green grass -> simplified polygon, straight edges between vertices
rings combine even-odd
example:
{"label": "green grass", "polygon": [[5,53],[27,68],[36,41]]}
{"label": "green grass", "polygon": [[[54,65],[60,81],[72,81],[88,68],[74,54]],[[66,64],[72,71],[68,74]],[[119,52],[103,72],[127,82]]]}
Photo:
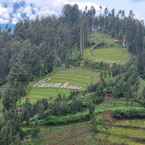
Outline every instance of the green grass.
{"label": "green grass", "polygon": [[[99,72],[90,69],[84,68],[70,68],[72,69],[60,70],[56,70],[48,76],[42,79],[49,79],[50,77],[50,80],[48,80],[48,83],[63,83],[63,84],[67,83],[70,85],[76,86],[81,88],[81,90],[82,90],[86,89],[88,85],[95,83],[99,80]],[[37,100],[44,99],[44,98],[49,100],[55,98],[60,94],[62,95],[69,96],[69,95],[72,90],[68,89],[54,88],[46,88],[32,87],[35,82],[36,83],[38,82],[36,81],[33,83],[31,83],[30,91],[28,92],[27,97],[31,102],[36,102]]]}
{"label": "green grass", "polygon": [[141,138],[145,139],[145,130],[135,129],[122,128],[118,127],[113,127],[109,129],[108,132],[114,135],[128,137],[136,138],[134,137]]}
{"label": "green grass", "polygon": [[96,114],[105,112],[110,111],[112,111],[120,109],[133,109],[131,108],[139,109],[143,109],[143,107],[142,107],[137,103],[133,102],[135,103],[126,103],[126,101],[124,100],[115,100],[115,99],[111,101],[106,101],[103,103],[95,107],[97,108],[95,110]]}
{"label": "green grass", "polygon": [[[126,63],[129,59],[129,54],[127,49],[121,47],[121,43],[120,45],[118,41],[117,43],[113,38],[106,34],[97,32],[98,33],[93,33],[89,36],[89,40],[90,44],[94,44],[91,47],[85,50],[83,58],[84,58],[84,60],[91,62],[96,62],[113,63],[123,64]],[[106,45],[99,48],[93,49],[95,45],[100,44],[100,43],[104,43]]]}
{"label": "green grass", "polygon": [[123,48],[119,48],[113,47],[111,48],[103,48],[92,50],[94,49],[86,49],[84,55],[84,59],[88,61],[94,62],[98,62],[113,63],[123,64],[126,63],[129,59],[129,54],[127,50],[128,49]]}
{"label": "green grass", "polygon": [[[120,143],[127,145],[145,145],[145,143],[144,143],[141,141],[145,139],[145,130],[141,130],[140,128],[138,129],[131,128],[115,127],[109,127],[107,131],[103,133],[102,132],[102,136],[106,135],[105,137],[110,141],[113,143],[117,143],[115,144],[119,143],[122,144]],[[117,125],[122,125],[120,124],[119,124]],[[135,120],[134,121],[135,123]]]}
{"label": "green grass", "polygon": [[[145,145],[144,143],[136,142],[130,139],[123,137],[122,137],[111,135],[107,136],[104,136],[106,138],[108,138],[106,139],[116,145],[120,144],[121,145]],[[101,136],[103,136],[103,135],[102,133]]]}
{"label": "green grass", "polygon": [[93,83],[96,83],[99,79],[99,73],[93,70],[85,68],[72,68],[70,69],[63,70],[61,71],[57,71],[51,74],[53,75],[50,76],[51,80],[48,82],[53,83],[64,83],[68,82],[69,84],[78,86],[83,88],[84,89],[89,85]]}
{"label": "green grass", "polygon": [[136,119],[134,120],[121,120],[114,123],[114,125],[128,126],[133,127],[145,128],[145,120],[143,119],[141,120],[137,119],[139,120]]}
{"label": "green grass", "polygon": [[62,89],[48,88],[32,88],[28,94],[27,95],[26,99],[27,99],[31,100],[29,101],[33,103],[34,101],[34,103],[38,101],[38,100],[45,99],[52,100],[56,98],[59,94],[67,97],[68,95],[69,97],[70,91],[66,89]]}
{"label": "green grass", "polygon": [[97,32],[98,33],[93,33],[89,35],[89,42],[92,43],[98,44],[103,42],[104,43],[108,46],[106,47],[116,47],[117,46],[118,48],[119,44],[117,43],[115,43],[114,39],[109,35],[103,33]]}

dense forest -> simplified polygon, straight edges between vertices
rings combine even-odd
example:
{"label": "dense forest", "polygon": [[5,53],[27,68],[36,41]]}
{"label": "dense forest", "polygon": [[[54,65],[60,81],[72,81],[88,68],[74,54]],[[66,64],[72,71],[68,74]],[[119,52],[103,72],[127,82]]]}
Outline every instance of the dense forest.
{"label": "dense forest", "polygon": [[[4,121],[0,122],[0,145],[19,145],[23,144],[25,136],[21,128],[24,124],[29,126],[29,121],[34,115],[42,113],[44,115],[49,114],[58,115],[74,114],[72,113],[80,112],[87,108],[89,111],[89,116],[93,123],[94,115],[94,111],[95,107],[94,104],[99,104],[103,101],[104,91],[108,92],[112,92],[113,96],[117,96],[119,98],[124,98],[128,100],[133,100],[143,106],[145,105],[144,88],[141,97],[137,95],[139,87],[139,80],[145,78],[145,29],[144,22],[136,19],[135,15],[131,9],[128,15],[122,10],[117,11],[114,9],[110,10],[106,8],[104,11],[100,6],[101,13],[97,15],[94,6],[89,9],[86,7],[84,11],[79,9],[78,5],[64,5],[61,16],[49,16],[45,18],[38,18],[32,21],[22,21],[17,24],[16,29],[14,33],[0,31],[0,36],[0,84],[2,87],[0,94],[2,100],[3,108],[2,114],[3,114]],[[49,74],[57,67],[68,68],[72,66],[76,67],[80,66],[83,61],[83,56],[85,49],[95,44],[89,42],[88,40],[89,34],[98,32],[106,34],[117,41],[121,48],[127,48],[132,57],[132,59],[124,66],[115,64],[110,68],[110,64],[100,64],[99,68],[106,71],[108,76],[111,72],[111,77],[116,78],[112,81],[106,82],[106,74],[101,72],[100,79],[101,77],[100,83],[92,84],[84,92],[71,92],[71,100],[63,100],[63,96],[59,96],[57,101],[53,104],[49,105],[47,101],[43,99],[35,104],[31,104],[27,101],[23,106],[23,111],[21,112],[17,102],[21,99],[26,96],[28,87],[30,82]],[[90,97],[90,101],[85,105],[73,96],[81,96],[87,93],[86,99]],[[45,111],[50,106],[50,111],[49,113]],[[92,66],[96,68],[97,64],[92,64]],[[106,45],[101,43],[97,45]],[[84,118],[84,120],[88,120],[88,118]],[[94,97],[99,95],[99,98]]]}

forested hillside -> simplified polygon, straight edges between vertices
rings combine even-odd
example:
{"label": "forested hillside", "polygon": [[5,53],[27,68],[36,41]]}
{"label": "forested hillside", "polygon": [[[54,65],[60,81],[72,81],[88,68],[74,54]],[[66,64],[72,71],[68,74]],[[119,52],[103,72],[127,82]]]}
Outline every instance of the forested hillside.
{"label": "forested hillside", "polygon": [[135,18],[133,11],[130,11],[128,15],[122,10],[116,12],[115,9],[110,10],[106,8],[103,13],[97,15],[94,7],[87,8],[83,11],[79,9],[78,5],[64,5],[61,16],[49,16],[45,18],[38,18],[34,20],[24,20],[19,22],[16,26],[14,33],[0,31],[0,126],[0,145],[50,145],[54,144],[65,145],[135,145],[144,145],[144,140],[145,128],[144,124],[145,116],[145,84],[144,80],[145,76],[145,29],[144,22]]}

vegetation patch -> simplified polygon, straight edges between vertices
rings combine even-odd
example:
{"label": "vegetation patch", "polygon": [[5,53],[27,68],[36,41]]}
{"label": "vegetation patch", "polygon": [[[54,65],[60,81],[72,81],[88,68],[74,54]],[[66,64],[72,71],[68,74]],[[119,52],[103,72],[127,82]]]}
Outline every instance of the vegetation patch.
{"label": "vegetation patch", "polygon": [[80,122],[87,121],[90,119],[89,114],[89,112],[79,112],[81,113],[71,114],[73,115],[59,116],[49,116],[43,119],[39,119],[36,117],[35,117],[31,120],[32,122],[32,124],[37,125],[65,125],[67,124]]}
{"label": "vegetation patch", "polygon": [[84,59],[88,61],[95,62],[99,62],[112,63],[123,64],[127,62],[128,62],[129,58],[129,54],[127,49],[123,48],[109,47],[111,48],[107,48],[91,49],[86,49],[84,55]]}
{"label": "vegetation patch", "polygon": [[134,128],[134,127],[137,128],[143,128],[144,130],[145,126],[145,119],[140,119],[142,120],[138,119],[135,119],[131,120],[118,120],[113,124],[118,126],[119,125],[123,127],[124,125],[125,127],[128,126]]}
{"label": "vegetation patch", "polygon": [[115,39],[114,39],[109,35],[104,33],[98,32],[97,33],[95,32],[89,35],[89,41],[90,45],[93,45],[94,47],[98,44],[105,44],[98,47],[100,48],[107,47],[117,47],[115,46],[119,47],[120,45],[119,46],[119,41]]}
{"label": "vegetation patch", "polygon": [[27,97],[24,98],[24,100],[28,100],[33,103],[35,103],[40,100],[43,99],[53,100],[57,98],[55,97],[58,97],[58,95],[67,96],[65,97],[69,96],[69,95],[71,91],[66,89],[63,89],[59,88],[61,89],[57,88],[59,89],[53,88],[33,88],[28,92]]}
{"label": "vegetation patch", "polygon": [[96,70],[85,68],[81,68],[81,67],[79,68],[73,68],[62,70],[56,70],[48,76],[36,82],[33,82],[27,95],[26,99],[28,98],[30,101],[35,102],[38,100],[44,99],[45,98],[49,100],[58,97],[58,95],[67,96],[69,96],[70,92],[75,91],[79,91],[84,90],[91,84],[93,84],[99,81],[99,72]]}
{"label": "vegetation patch", "polygon": [[122,109],[114,110],[112,113],[113,117],[117,119],[138,119],[136,118],[140,119],[144,119],[145,117],[145,109],[143,108],[126,108]]}
{"label": "vegetation patch", "polygon": [[103,33],[97,32],[98,33],[93,33],[89,35],[89,40],[90,48],[86,49],[83,56],[84,60],[88,61],[89,62],[95,63],[100,62],[109,63],[123,64],[127,63],[130,57],[129,53],[127,49],[123,48],[122,47],[119,41],[120,40],[114,39],[108,35]]}
{"label": "vegetation patch", "polygon": [[83,88],[84,89],[89,85],[93,83],[96,83],[99,79],[99,75],[98,71],[92,70],[94,69],[83,68],[79,67],[81,68],[72,68],[61,71],[57,71],[53,73],[52,74],[50,77],[49,83],[68,83],[75,86],[75,85]]}

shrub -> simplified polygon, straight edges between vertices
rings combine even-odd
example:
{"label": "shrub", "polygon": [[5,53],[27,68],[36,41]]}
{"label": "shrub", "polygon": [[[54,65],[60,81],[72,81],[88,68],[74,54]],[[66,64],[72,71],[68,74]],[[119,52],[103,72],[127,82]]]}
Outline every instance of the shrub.
{"label": "shrub", "polygon": [[129,109],[119,109],[112,112],[112,116],[117,119],[144,119],[145,117],[145,109],[143,108],[129,108],[131,109],[127,108]]}
{"label": "shrub", "polygon": [[83,103],[79,98],[78,96],[72,96],[71,99],[67,99],[67,100],[63,98],[58,98],[52,105],[51,103],[51,107],[49,109],[49,115],[61,116],[70,114],[74,114],[78,112],[82,112],[87,108],[85,108]]}
{"label": "shrub", "polygon": [[24,136],[28,136],[37,137],[37,136],[40,131],[40,129],[38,128],[23,128],[22,131],[22,135]]}

